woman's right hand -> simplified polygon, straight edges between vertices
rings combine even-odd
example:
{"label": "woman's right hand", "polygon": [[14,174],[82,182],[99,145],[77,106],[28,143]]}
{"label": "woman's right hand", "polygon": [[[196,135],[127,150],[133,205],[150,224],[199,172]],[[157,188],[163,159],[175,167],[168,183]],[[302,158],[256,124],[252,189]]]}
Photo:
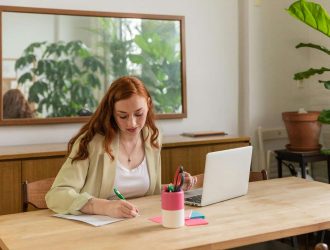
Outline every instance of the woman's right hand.
{"label": "woman's right hand", "polygon": [[120,218],[130,218],[134,217],[138,215],[138,211],[136,207],[131,203],[125,200],[109,200],[97,198],[91,198],[80,211],[87,214],[91,214],[106,215],[111,217]]}
{"label": "woman's right hand", "polygon": [[122,218],[129,218],[136,217],[138,213],[138,211],[136,207],[131,203],[125,200],[110,200],[109,202],[108,200],[107,206],[105,209],[106,216],[107,215],[111,217]]}

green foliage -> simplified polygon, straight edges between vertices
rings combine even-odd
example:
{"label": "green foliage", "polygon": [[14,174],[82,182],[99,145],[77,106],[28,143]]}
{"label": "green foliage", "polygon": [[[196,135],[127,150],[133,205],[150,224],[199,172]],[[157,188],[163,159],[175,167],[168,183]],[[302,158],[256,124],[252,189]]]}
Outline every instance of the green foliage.
{"label": "green foliage", "polygon": [[153,97],[157,113],[172,113],[181,112],[182,101],[181,70],[181,53],[176,47],[179,43],[176,28],[174,22],[159,22],[147,20],[143,20],[140,34],[135,36],[134,40],[135,44],[140,48],[140,53],[132,53],[128,56],[131,62],[137,65],[139,65],[142,70],[141,79],[144,81]]}
{"label": "green foliage", "polygon": [[294,17],[308,25],[313,28],[321,32],[329,37],[330,35],[330,18],[326,10],[319,4],[313,2],[302,0],[300,0],[295,2],[289,7],[288,12]]}
{"label": "green foliage", "polygon": [[[308,25],[314,29],[330,37],[330,17],[326,10],[319,4],[311,1],[300,0],[295,2],[291,5],[287,11],[294,17]],[[312,68],[295,74],[294,77],[295,80],[301,80],[306,79],[317,74],[322,74],[326,72],[330,71],[330,68],[326,67],[322,67],[318,69]],[[296,46],[296,48],[300,48],[307,47],[315,49],[330,55],[330,51],[323,46],[315,44],[309,43],[301,43]],[[319,122],[330,124],[330,110],[323,110],[319,117]],[[330,89],[330,80],[319,80],[318,82],[324,84],[325,89]]]}
{"label": "green foliage", "polygon": [[42,42],[31,43],[24,51],[23,54],[16,62],[15,69],[24,72],[18,79],[18,84],[28,84],[32,81],[32,85],[29,89],[29,94],[28,101],[38,104],[37,111],[40,113],[47,112],[48,116],[51,117],[76,116],[78,112],[86,105],[92,110],[98,103],[93,94],[93,90],[98,89],[101,85],[99,77],[105,72],[104,64],[96,57],[92,55],[87,46],[80,41],[71,41],[67,43],[59,41],[54,43]]}
{"label": "green foliage", "polygon": [[127,66],[127,53],[131,46],[131,41],[122,36],[127,33],[131,33],[129,24],[127,23],[127,19],[119,18],[105,18],[101,17],[103,18],[98,18],[99,28],[90,29],[88,30],[98,37],[98,41],[96,44],[98,51],[98,55],[100,59],[103,63],[105,67],[104,82],[103,88],[103,92],[106,92],[108,88],[108,85],[112,80],[124,75],[128,75],[129,73]]}
{"label": "green foliage", "polygon": [[320,114],[318,118],[318,122],[319,121],[322,123],[330,124],[330,110],[323,110]]}
{"label": "green foliage", "polygon": [[181,88],[181,54],[177,47],[180,43],[174,21],[168,21],[146,20],[142,19],[141,23],[135,23],[127,19],[105,18],[99,18],[100,29],[89,30],[99,36],[98,48],[103,53],[99,55],[107,69],[105,83],[124,75],[137,75],[146,85],[153,99],[157,113],[170,113],[181,112],[182,105]]}

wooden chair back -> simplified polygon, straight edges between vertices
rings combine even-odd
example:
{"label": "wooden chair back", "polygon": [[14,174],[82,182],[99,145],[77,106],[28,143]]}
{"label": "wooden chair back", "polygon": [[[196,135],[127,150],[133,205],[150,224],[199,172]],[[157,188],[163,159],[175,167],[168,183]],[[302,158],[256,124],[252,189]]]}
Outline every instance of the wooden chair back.
{"label": "wooden chair back", "polygon": [[45,196],[46,194],[50,189],[54,181],[55,177],[51,177],[53,178],[49,178],[36,181],[28,183],[26,180],[22,185],[22,203],[23,212],[29,211],[28,210],[28,206],[29,204],[38,209],[46,209],[47,207],[45,200]]}
{"label": "wooden chair back", "polygon": [[252,171],[250,172],[249,181],[250,182],[265,180],[269,179],[268,178],[268,175],[266,170],[262,170],[259,172],[255,171],[257,172]]}

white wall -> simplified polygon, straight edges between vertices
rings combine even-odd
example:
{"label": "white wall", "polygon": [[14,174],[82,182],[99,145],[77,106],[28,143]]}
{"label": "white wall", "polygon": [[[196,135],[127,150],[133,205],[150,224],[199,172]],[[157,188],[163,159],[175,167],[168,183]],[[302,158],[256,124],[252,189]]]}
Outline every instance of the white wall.
{"label": "white wall", "polygon": [[[272,128],[284,127],[282,120],[281,113],[285,111],[295,111],[302,106],[307,110],[320,110],[330,105],[329,91],[325,90],[317,81],[321,77],[314,77],[303,82],[303,88],[297,88],[297,82],[293,80],[294,73],[305,70],[311,67],[317,67],[326,66],[330,58],[315,50],[303,48],[297,49],[294,47],[301,42],[312,42],[325,45],[329,48],[330,43],[330,39],[291,16],[285,10],[295,1],[291,0],[273,0],[261,1],[250,0],[245,9],[249,24],[245,26],[250,30],[247,32],[249,48],[248,58],[244,58],[248,63],[243,66],[249,73],[242,81],[249,86],[249,90],[246,103],[248,107],[249,117],[243,121],[245,124],[241,131],[252,136],[252,142],[256,147],[254,153],[258,154],[258,146],[255,139],[255,135],[257,127]],[[330,12],[330,2],[323,0],[321,1],[315,0],[320,3]],[[279,143],[278,148],[282,148],[285,146]],[[260,5],[256,5],[256,2],[260,2]],[[256,160],[254,166],[258,166]]]}
{"label": "white wall", "polygon": [[[306,110],[319,109],[330,104],[329,100],[320,99],[320,93],[330,95],[317,81],[321,77],[314,77],[303,82],[303,88],[297,88],[297,82],[293,80],[294,73],[313,67],[327,66],[327,61],[329,57],[315,50],[303,48],[297,49],[294,47],[301,42],[312,42],[330,46],[330,39],[299,21],[289,15],[285,10],[294,1],[288,0],[279,1],[275,0],[262,1],[260,6],[256,6],[254,1],[250,0],[249,11],[250,18],[249,33],[250,44],[249,51],[249,58],[250,74],[248,79],[250,90],[249,96],[250,98],[250,117],[248,134],[253,134],[257,126],[270,127],[284,126],[281,117],[281,113],[285,111],[294,111],[303,106]],[[324,7],[330,11],[330,5],[329,1],[316,1],[321,3]]]}
{"label": "white wall", "polygon": [[[1,0],[0,5],[9,5],[33,7],[56,8],[119,12],[179,15],[185,16],[186,26],[186,53],[188,118],[157,122],[164,134],[177,134],[184,131],[203,130],[223,130],[231,134],[238,134],[238,0],[232,0],[155,0],[123,0],[119,1],[113,0],[96,0],[92,1],[70,0],[45,0],[41,1],[25,0]],[[42,143],[66,142],[79,128],[82,124],[71,124],[69,125],[15,126],[0,127],[0,145],[12,145]]]}

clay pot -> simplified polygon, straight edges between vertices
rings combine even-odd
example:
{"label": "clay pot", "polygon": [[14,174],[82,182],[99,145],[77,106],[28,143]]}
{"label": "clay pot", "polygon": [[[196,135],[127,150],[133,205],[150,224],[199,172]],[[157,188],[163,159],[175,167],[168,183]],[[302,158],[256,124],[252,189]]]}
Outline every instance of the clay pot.
{"label": "clay pot", "polygon": [[285,146],[288,150],[293,151],[305,152],[314,151],[319,151],[321,147],[319,140],[321,128],[321,123],[317,121],[319,116],[320,112],[316,111],[309,111],[308,113],[288,112],[283,112],[282,117],[286,127],[289,140],[289,144]]}

